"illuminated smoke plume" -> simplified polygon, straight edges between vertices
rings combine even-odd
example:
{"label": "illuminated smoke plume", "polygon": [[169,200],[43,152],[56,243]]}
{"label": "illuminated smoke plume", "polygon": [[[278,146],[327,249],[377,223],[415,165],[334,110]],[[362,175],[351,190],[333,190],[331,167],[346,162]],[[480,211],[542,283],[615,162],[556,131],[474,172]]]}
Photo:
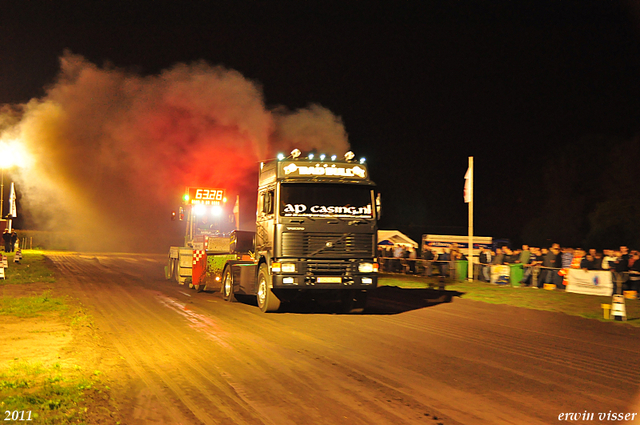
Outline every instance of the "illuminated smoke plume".
{"label": "illuminated smoke plume", "polygon": [[170,243],[180,243],[180,226],[169,221],[169,212],[178,206],[180,197],[186,186],[209,186],[226,188],[232,201],[238,193],[245,202],[243,228],[251,228],[259,162],[274,157],[277,150],[295,148],[341,153],[348,150],[347,136],[339,118],[317,104],[292,113],[281,107],[271,111],[266,108],[260,86],[235,71],[202,62],[188,65],[180,64],[158,75],[140,76],[117,68],[101,68],[76,55],[66,53],[61,59],[61,70],[56,82],[42,99],[35,99],[23,106],[23,114],[18,122],[8,112],[17,109],[5,107],[0,118],[2,136],[17,135],[33,156],[33,165],[22,170],[18,178],[23,197],[21,206],[28,209],[38,226],[53,230],[73,232],[76,236],[76,248],[86,250],[148,251],[165,252]]}

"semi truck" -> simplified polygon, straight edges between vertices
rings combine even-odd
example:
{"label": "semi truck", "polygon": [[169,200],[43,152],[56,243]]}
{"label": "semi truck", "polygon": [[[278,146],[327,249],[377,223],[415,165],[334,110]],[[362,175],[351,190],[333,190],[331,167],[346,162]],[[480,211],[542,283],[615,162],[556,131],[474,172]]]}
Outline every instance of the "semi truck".
{"label": "semi truck", "polygon": [[[199,290],[220,290],[225,301],[234,301],[239,296],[254,296],[262,312],[276,312],[283,303],[293,303],[306,297],[332,299],[339,302],[345,312],[364,307],[368,291],[376,287],[378,279],[378,264],[376,256],[377,236],[377,224],[380,212],[380,198],[364,160],[355,161],[353,152],[348,152],[342,160],[324,155],[303,157],[297,148],[289,156],[279,155],[276,159],[260,164],[258,179],[255,231],[243,231],[235,229],[227,233],[219,229],[205,228],[198,231],[198,205],[225,208],[224,189],[191,188],[183,209],[188,216],[185,246],[170,248],[167,277]],[[209,199],[214,189],[216,199]],[[239,220],[235,214],[236,228]]]}

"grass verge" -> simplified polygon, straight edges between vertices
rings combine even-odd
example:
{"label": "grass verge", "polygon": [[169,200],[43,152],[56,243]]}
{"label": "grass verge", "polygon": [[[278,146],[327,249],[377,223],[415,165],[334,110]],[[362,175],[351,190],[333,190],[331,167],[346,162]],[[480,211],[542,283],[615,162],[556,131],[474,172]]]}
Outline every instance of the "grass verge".
{"label": "grass verge", "polygon": [[6,415],[16,412],[24,418],[31,418],[35,423],[50,424],[91,423],[91,417],[97,409],[101,415],[109,414],[109,388],[100,379],[100,371],[88,373],[76,365],[72,366],[64,366],[59,363],[45,365],[41,363],[16,360],[0,371],[0,410]]}
{"label": "grass verge", "polygon": [[42,251],[31,250],[27,251],[23,251],[23,257],[19,262],[15,263],[15,253],[4,254],[7,258],[8,266],[5,270],[5,280],[0,279],[0,285],[5,284],[26,284],[35,282],[54,283],[55,279],[53,272],[46,262],[45,256]]}
{"label": "grass verge", "polygon": [[38,316],[46,312],[51,312],[58,311],[63,312],[68,311],[69,308],[65,298],[52,296],[50,291],[46,291],[38,295],[18,297],[10,297],[4,296],[4,290],[3,295],[0,299],[0,315],[12,315],[18,317],[25,318]]}
{"label": "grass verge", "polygon": [[55,282],[53,270],[49,266],[42,252],[25,252],[20,264],[12,262],[13,255],[9,255],[9,264],[5,280],[0,280],[0,324],[1,330],[0,343],[11,344],[12,349],[4,351],[5,355],[0,357],[0,411],[7,423],[19,422],[49,424],[78,424],[119,423],[110,390],[100,371],[94,369],[96,363],[90,352],[94,350],[93,341],[97,338],[93,317],[81,304],[66,296],[55,296],[55,285],[47,284]]}
{"label": "grass verge", "polygon": [[[488,303],[509,305],[526,308],[564,313],[577,316],[605,321],[603,314],[602,304],[611,304],[611,297],[606,297],[569,293],[562,290],[548,290],[496,285],[478,281],[471,282],[451,282],[446,285],[446,290],[462,292],[462,298]],[[393,286],[405,288],[427,288],[430,283],[436,283],[435,279],[424,278],[417,276],[391,275],[380,275],[378,286]],[[626,323],[640,328],[640,300],[625,300],[627,319]]]}

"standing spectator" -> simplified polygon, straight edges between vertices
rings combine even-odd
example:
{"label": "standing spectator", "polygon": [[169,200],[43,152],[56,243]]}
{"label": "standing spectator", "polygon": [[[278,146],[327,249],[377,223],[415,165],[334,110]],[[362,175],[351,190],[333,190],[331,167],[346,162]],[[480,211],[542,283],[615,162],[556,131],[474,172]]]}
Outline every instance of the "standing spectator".
{"label": "standing spectator", "polygon": [[515,263],[520,263],[524,265],[529,263],[530,256],[532,255],[530,248],[528,245],[524,244],[521,251],[518,259]]}
{"label": "standing spectator", "polygon": [[603,258],[602,253],[597,252],[596,249],[589,249],[589,253],[594,259],[594,266],[597,267],[593,270],[600,270],[602,266],[602,260]]}
{"label": "standing spectator", "polygon": [[557,244],[554,244],[549,250],[544,257],[542,266],[545,267],[540,274],[540,279],[538,283],[538,287],[542,287],[543,283],[554,283],[554,275],[557,275],[557,271],[553,269],[557,266],[556,262],[559,258],[559,254],[560,252]]}
{"label": "standing spectator", "polygon": [[614,255],[614,251],[607,249],[606,248],[603,252],[604,256],[603,256],[601,264],[601,268],[604,270],[608,270],[612,267],[611,266],[617,259]]}
{"label": "standing spectator", "polygon": [[585,257],[585,251],[579,248],[573,252],[573,257],[570,264],[569,268],[574,268],[576,269],[581,268],[581,263],[582,261]]}
{"label": "standing spectator", "polygon": [[422,256],[423,259],[429,261],[433,261],[435,256],[431,248],[430,247],[425,245],[423,249]]}
{"label": "standing spectator", "polygon": [[633,251],[632,256],[632,263],[630,260],[631,265],[629,269],[629,279],[627,284],[628,290],[635,290],[636,292],[640,291],[640,255],[637,251]]}
{"label": "standing spectator", "polygon": [[623,271],[627,271],[629,266],[629,261],[631,257],[629,250],[627,246],[620,246],[620,257],[618,261],[622,270]]}
{"label": "standing spectator", "polygon": [[493,256],[492,251],[488,247],[484,247],[481,252],[479,256],[479,261],[480,265],[481,275],[486,282],[490,282],[490,265],[492,264]]}
{"label": "standing spectator", "polygon": [[616,283],[615,287],[617,292],[618,286],[618,282],[621,282],[623,289],[629,277],[625,273],[629,271],[629,262],[630,256],[629,251],[627,246],[620,246],[620,251],[616,252],[618,257],[613,268]]}
{"label": "standing spectator", "polygon": [[503,247],[504,256],[503,263],[506,264],[510,264],[515,263],[517,259],[518,259],[520,254],[519,250],[513,251],[509,248],[505,246],[506,247]]}
{"label": "standing spectator", "polygon": [[586,271],[589,270],[597,270],[596,264],[596,260],[592,254],[588,254],[581,260],[580,267],[580,268]]}
{"label": "standing spectator", "polygon": [[11,235],[8,230],[9,229],[5,229],[3,235],[4,247],[4,251],[7,253],[11,252]]}
{"label": "standing spectator", "polygon": [[433,262],[437,260],[438,256],[437,252],[430,247],[429,246],[425,246],[424,250],[422,255],[423,259],[427,260],[426,267],[426,276],[430,277],[432,274]]}
{"label": "standing spectator", "polygon": [[445,248],[442,253],[438,254],[438,262],[436,263],[439,270],[440,279],[444,279],[444,277],[449,275],[451,258],[450,255],[450,248]]}
{"label": "standing spectator", "polygon": [[561,255],[561,268],[567,268],[571,267],[571,264],[574,257],[574,250],[571,248],[563,247],[561,250],[562,254]]}
{"label": "standing spectator", "polygon": [[392,272],[399,272],[402,270],[402,266],[401,259],[405,257],[404,256],[405,252],[403,247],[400,245],[398,245],[394,247],[393,252],[392,268]]}
{"label": "standing spectator", "polygon": [[11,251],[12,252],[16,251],[15,250],[15,246],[17,242],[18,238],[17,232],[13,229],[10,237],[10,241],[11,247],[10,245]]}
{"label": "standing spectator", "polygon": [[505,256],[502,248],[496,248],[496,251],[495,256],[492,263],[494,265],[502,265],[504,261]]}
{"label": "standing spectator", "polygon": [[524,286],[529,286],[532,278],[534,266],[535,267],[539,266],[542,262],[540,252],[537,248],[533,247],[528,250],[530,251],[529,256],[527,263],[523,264],[524,271],[522,280],[519,283]]}

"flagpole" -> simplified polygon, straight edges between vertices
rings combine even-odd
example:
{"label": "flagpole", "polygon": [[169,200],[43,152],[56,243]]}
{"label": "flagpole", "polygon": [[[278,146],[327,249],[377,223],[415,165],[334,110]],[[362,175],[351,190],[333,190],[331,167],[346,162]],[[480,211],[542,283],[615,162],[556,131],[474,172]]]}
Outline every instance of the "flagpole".
{"label": "flagpole", "polygon": [[473,226],[473,186],[474,188],[473,179],[473,158],[471,155],[469,158],[468,173],[469,171],[469,203],[468,201],[469,208],[468,212],[469,216],[468,221],[468,246],[469,250],[468,259],[468,280],[471,281],[473,280],[473,234],[474,231]]}

